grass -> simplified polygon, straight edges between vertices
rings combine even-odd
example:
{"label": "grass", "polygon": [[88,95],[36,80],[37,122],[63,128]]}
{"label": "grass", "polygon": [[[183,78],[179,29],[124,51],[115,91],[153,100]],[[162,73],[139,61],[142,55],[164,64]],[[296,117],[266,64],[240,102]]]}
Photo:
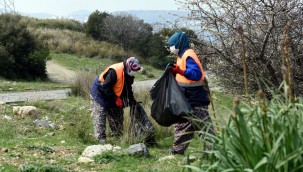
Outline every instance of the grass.
{"label": "grass", "polygon": [[[78,163],[77,161],[86,146],[97,144],[93,136],[92,119],[89,101],[79,97],[70,97],[65,100],[59,100],[32,102],[24,102],[16,105],[32,105],[38,107],[40,118],[46,118],[57,125],[59,129],[42,128],[35,126],[33,121],[29,119],[21,120],[8,120],[4,119],[4,115],[12,116],[12,108],[13,104],[8,104],[2,107],[0,111],[0,136],[1,134],[0,143],[0,160],[0,170],[19,171],[48,171],[121,171],[183,171],[184,161],[185,156],[177,155],[174,160],[159,161],[159,159],[168,155],[161,152],[161,150],[170,148],[173,141],[173,132],[172,127],[162,127],[156,124],[154,120],[150,118],[154,125],[156,136],[159,146],[157,147],[150,147],[149,150],[151,157],[145,158],[126,155],[117,155],[114,159],[109,156],[101,157],[99,164],[98,162],[87,164]],[[198,157],[202,145],[196,136],[187,150],[186,154],[193,154]],[[119,138],[108,137],[111,144],[119,146],[125,149],[130,145],[135,143],[125,141],[126,135]],[[143,92],[144,93],[135,95],[138,99],[143,100],[146,113],[150,117],[150,112],[149,108],[151,103],[147,93]],[[124,127],[126,132],[129,124],[129,108],[125,108],[125,123]],[[199,161],[195,161],[193,164],[199,163]]]}
{"label": "grass", "polygon": [[43,81],[39,80],[30,82],[24,81],[9,81],[4,79],[0,79],[0,93],[13,92],[32,91],[36,91],[60,89],[70,87],[66,84],[62,83],[57,83],[47,80],[48,81]]}
{"label": "grass", "polygon": [[[88,164],[78,163],[77,161],[83,151],[87,146],[97,144],[93,136],[91,109],[89,100],[72,96],[65,100],[59,100],[32,102],[26,102],[15,104],[2,105],[0,108],[0,127],[0,171],[162,171],[183,171],[186,163],[183,159],[187,156],[176,155],[175,159],[163,161],[158,160],[168,155],[160,151],[171,148],[173,141],[173,127],[160,127],[151,117],[150,119],[155,127],[155,132],[159,147],[149,147],[150,157],[145,158],[120,154],[113,157],[109,155],[100,156],[100,161]],[[109,60],[100,62],[96,59],[89,59],[67,54],[56,54],[52,53],[51,56],[54,61],[73,70],[87,70],[101,68],[113,62]],[[57,125],[56,129],[37,127],[32,120],[27,119],[23,120],[8,120],[3,117],[6,115],[13,116],[12,105],[32,105],[38,107],[40,119],[48,119]],[[232,100],[230,96],[217,92],[213,92],[214,101],[217,118],[216,120],[228,119],[229,115],[228,110],[232,104]],[[51,84],[54,84],[54,88],[61,84],[39,81],[28,83],[24,82],[24,86],[16,85],[14,91],[19,90],[21,91],[30,88],[37,90],[41,90],[49,88]],[[150,109],[151,103],[148,91],[143,89],[135,93],[135,97],[142,102],[148,116],[150,117]],[[191,142],[185,154],[199,157],[203,145],[197,136]],[[109,142],[125,149],[136,142],[128,139],[127,133],[120,138],[115,138],[109,137]],[[143,67],[150,73],[155,74],[153,80],[162,74],[163,70],[157,70],[149,66],[143,64]],[[125,121],[124,130],[127,131],[130,120],[129,117],[129,108],[125,108]],[[3,81],[9,83],[2,88],[8,89],[13,82]],[[197,160],[190,165],[198,165],[204,161]],[[145,80],[147,75],[140,74],[136,80],[139,78]],[[63,87],[67,86],[62,84]]]}
{"label": "grass", "polygon": [[[51,53],[50,55],[53,61],[71,70],[76,71],[89,71],[96,74],[100,74],[104,69],[110,65],[118,62],[111,59],[106,59],[88,58],[75,55],[71,54],[55,53]],[[136,79],[137,81],[142,80],[155,79],[159,78],[162,74],[164,70],[157,69],[149,65],[145,64],[141,64],[144,69],[144,72],[140,72],[136,75]]]}

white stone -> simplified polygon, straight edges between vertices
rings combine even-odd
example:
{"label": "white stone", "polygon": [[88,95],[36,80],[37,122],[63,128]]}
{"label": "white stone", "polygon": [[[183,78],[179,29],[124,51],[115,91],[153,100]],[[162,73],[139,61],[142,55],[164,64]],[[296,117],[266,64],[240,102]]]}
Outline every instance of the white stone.
{"label": "white stone", "polygon": [[166,156],[158,159],[160,160],[158,161],[166,161],[170,160],[174,160],[177,158],[173,155],[168,155],[170,156]]}
{"label": "white stone", "polygon": [[104,145],[93,145],[86,147],[81,156],[83,157],[92,158],[97,155],[101,154],[105,152],[112,151],[120,151],[121,149],[122,148],[117,146],[115,147],[110,144],[106,144]]}
{"label": "white stone", "polygon": [[90,163],[95,161],[91,159],[86,157],[79,157],[78,160],[79,163]]}
{"label": "white stone", "polygon": [[18,118],[24,119],[24,118],[28,117],[33,119],[37,119],[38,117],[38,109],[36,107],[32,106],[13,106],[13,114]]}

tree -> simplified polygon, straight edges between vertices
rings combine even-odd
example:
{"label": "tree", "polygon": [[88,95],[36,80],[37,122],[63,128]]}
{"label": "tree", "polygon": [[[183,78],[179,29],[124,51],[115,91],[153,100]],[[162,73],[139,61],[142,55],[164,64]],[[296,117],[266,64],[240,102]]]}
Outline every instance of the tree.
{"label": "tree", "polygon": [[26,24],[22,22],[20,15],[2,14],[0,17],[0,72],[0,76],[7,78],[23,78],[27,79],[46,78],[46,61],[48,57],[49,51],[45,48],[43,48],[39,42],[30,34],[26,27]]}
{"label": "tree", "polygon": [[[294,84],[294,89],[296,93],[302,93],[303,89],[303,79],[302,75],[303,69],[303,59],[302,57],[303,41],[302,0],[294,0],[290,1],[286,0],[241,0],[243,1],[233,0],[220,1],[212,0],[191,0],[183,2],[184,7],[191,11],[191,15],[186,19],[194,21],[201,29],[201,34],[198,36],[204,40],[199,46],[206,47],[207,51],[205,55],[212,62],[208,64],[209,68],[219,76],[223,82],[225,86],[231,86],[235,88],[240,88],[244,86],[243,80],[239,79],[239,74],[243,73],[243,65],[242,60],[245,56],[247,63],[248,84],[251,89],[255,90],[259,87],[256,80],[261,80],[278,87],[283,78],[283,74],[280,69],[283,64],[284,48],[289,53],[290,65],[293,69],[291,78]],[[281,41],[286,37],[290,38],[287,45],[281,44]],[[289,26],[289,32],[285,33],[285,26]]]}
{"label": "tree", "polygon": [[149,40],[152,35],[152,29],[151,25],[144,23],[144,21],[126,13],[120,13],[119,15],[113,16],[108,16],[104,21],[104,22],[106,29],[106,37],[109,42],[118,44],[124,48],[125,50],[129,50],[131,49],[135,51],[141,55],[145,55],[147,54],[149,50],[147,46]]}
{"label": "tree", "polygon": [[99,40],[106,40],[105,30],[105,26],[104,21],[106,17],[110,16],[111,15],[105,12],[100,12],[97,10],[91,14],[90,15],[88,19],[87,23],[85,23],[84,27],[85,33],[93,37],[94,39]]}

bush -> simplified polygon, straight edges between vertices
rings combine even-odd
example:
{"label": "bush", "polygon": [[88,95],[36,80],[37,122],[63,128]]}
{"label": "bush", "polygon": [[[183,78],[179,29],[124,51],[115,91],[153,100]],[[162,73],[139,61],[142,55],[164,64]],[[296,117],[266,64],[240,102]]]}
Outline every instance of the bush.
{"label": "bush", "polygon": [[154,67],[160,69],[162,69],[166,67],[168,63],[172,63],[174,61],[173,59],[174,57],[169,56],[163,57],[153,56],[147,61]]}
{"label": "bush", "polygon": [[44,49],[38,41],[29,32],[25,24],[21,22],[21,15],[2,14],[0,17],[0,41],[0,76],[7,78],[22,78],[27,79],[46,78],[46,71],[45,69],[47,57],[49,53],[47,49]]}
{"label": "bush", "polygon": [[67,29],[69,30],[81,32],[83,29],[83,27],[81,23],[75,20],[65,19],[39,19],[34,25],[34,27],[41,27],[45,28],[60,29],[60,30]]}
{"label": "bush", "polygon": [[303,132],[302,128],[303,122],[302,118],[303,114],[303,103],[301,97],[292,103],[286,98],[277,96],[269,102],[265,100],[265,95],[261,92],[261,100],[259,104],[255,106],[249,106],[246,108],[240,108],[237,100],[235,105],[234,114],[230,118],[228,124],[224,126],[217,136],[214,146],[214,150],[207,153],[211,157],[208,165],[204,164],[200,167],[207,171],[223,171],[228,169],[228,171],[257,171],[264,172],[302,171],[303,157]]}
{"label": "bush", "polygon": [[90,87],[92,83],[96,76],[95,74],[89,71],[82,71],[77,73],[75,78],[71,84],[71,95],[76,96],[80,96],[88,100],[89,100],[90,96]]}

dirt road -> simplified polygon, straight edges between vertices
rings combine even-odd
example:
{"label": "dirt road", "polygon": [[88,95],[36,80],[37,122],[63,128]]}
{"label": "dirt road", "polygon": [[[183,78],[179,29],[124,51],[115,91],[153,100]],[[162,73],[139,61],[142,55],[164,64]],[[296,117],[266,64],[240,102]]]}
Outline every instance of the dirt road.
{"label": "dirt road", "polygon": [[[0,94],[0,102],[7,103],[20,102],[24,101],[39,100],[43,100],[62,99],[66,99],[68,96],[68,92],[70,92],[70,89],[66,89],[62,90],[41,91],[33,92],[28,92],[8,93]],[[70,83],[75,76],[76,74],[74,71],[66,69],[66,68],[51,61],[48,61],[46,65],[47,69],[47,74],[50,80],[57,82]],[[150,89],[155,82],[157,80],[149,80],[147,81],[136,81],[134,85],[133,84],[134,91],[142,89]]]}
{"label": "dirt road", "polygon": [[47,61],[46,65],[48,78],[53,81],[55,82],[70,83],[73,77],[74,78],[75,76],[75,72],[64,67],[55,63],[52,61]]}

